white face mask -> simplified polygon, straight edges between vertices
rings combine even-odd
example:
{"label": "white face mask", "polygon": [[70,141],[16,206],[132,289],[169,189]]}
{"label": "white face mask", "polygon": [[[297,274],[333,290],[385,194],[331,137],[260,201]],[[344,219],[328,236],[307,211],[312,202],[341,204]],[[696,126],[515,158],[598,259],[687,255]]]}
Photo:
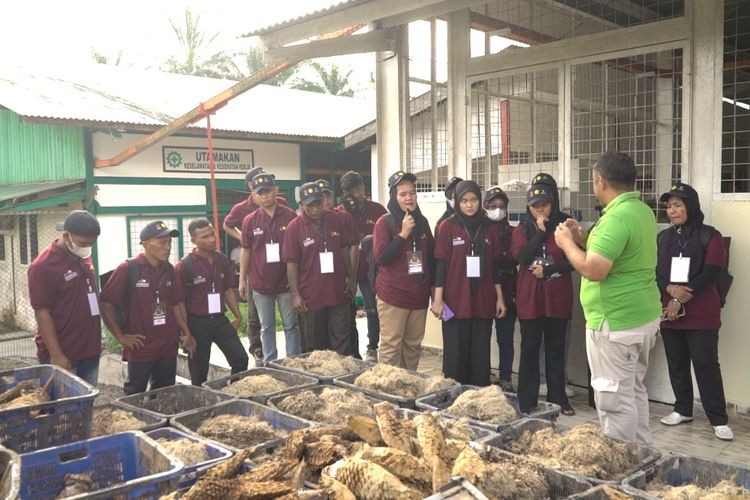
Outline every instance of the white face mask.
{"label": "white face mask", "polygon": [[70,252],[81,259],[85,259],[91,256],[92,252],[92,247],[79,247],[72,241],[66,241],[66,245]]}
{"label": "white face mask", "polygon": [[454,208],[454,200],[452,199],[447,199],[447,202],[451,208]]}
{"label": "white face mask", "polygon": [[489,219],[493,221],[499,221],[503,220],[506,216],[506,210],[499,208],[495,208],[487,209],[487,214]]}

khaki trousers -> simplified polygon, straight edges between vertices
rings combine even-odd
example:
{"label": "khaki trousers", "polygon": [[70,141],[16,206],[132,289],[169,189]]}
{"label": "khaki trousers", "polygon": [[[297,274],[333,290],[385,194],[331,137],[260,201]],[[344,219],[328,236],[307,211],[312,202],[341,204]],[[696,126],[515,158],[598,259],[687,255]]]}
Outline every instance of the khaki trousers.
{"label": "khaki trousers", "polygon": [[649,408],[648,397],[644,381],[649,361],[649,353],[655,343],[660,321],[658,317],[650,322],[629,330],[610,331],[608,321],[604,322],[600,330],[586,329],[586,342],[587,356],[591,371],[591,381],[602,432],[607,436],[644,445],[652,445],[652,440],[649,425]]}
{"label": "khaki trousers", "polygon": [[380,337],[379,362],[397,366],[411,370],[417,370],[421,354],[421,344],[424,337],[427,309],[420,309],[416,310],[406,309],[391,305],[377,297],[377,309],[380,322]]}

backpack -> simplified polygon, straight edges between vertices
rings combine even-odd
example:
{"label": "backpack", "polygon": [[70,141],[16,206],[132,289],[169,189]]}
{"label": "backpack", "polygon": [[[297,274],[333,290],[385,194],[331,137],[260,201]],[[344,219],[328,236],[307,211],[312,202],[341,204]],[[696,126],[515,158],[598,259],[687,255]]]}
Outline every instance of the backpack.
{"label": "backpack", "polygon": [[[128,333],[128,319],[129,303],[135,288],[139,275],[139,265],[135,257],[125,260],[128,264],[128,275],[126,293],[126,300],[124,304],[116,306],[116,319],[120,328],[123,333]],[[174,280],[174,268],[171,263],[167,262],[167,273],[170,279]]]}
{"label": "backpack", "polygon": [[[731,237],[723,237],[723,241],[727,258],[727,267],[721,268],[717,281],[717,285],[718,289],[721,307],[725,307],[726,299],[733,282],[733,276],[728,272],[729,254],[731,242]],[[705,252],[716,230],[713,226],[703,224],[700,229],[699,234],[700,241],[705,255]],[[662,231],[658,236],[658,246],[667,245],[668,231]]]}
{"label": "backpack", "polygon": [[[181,260],[183,264],[183,269],[185,285],[185,292],[187,296],[189,296],[192,291],[194,275],[194,269],[192,259],[190,258],[190,254],[186,254]],[[229,259],[225,254],[219,251],[215,251],[220,263],[224,270],[228,269],[232,269]],[[186,302],[190,298],[186,297]]]}

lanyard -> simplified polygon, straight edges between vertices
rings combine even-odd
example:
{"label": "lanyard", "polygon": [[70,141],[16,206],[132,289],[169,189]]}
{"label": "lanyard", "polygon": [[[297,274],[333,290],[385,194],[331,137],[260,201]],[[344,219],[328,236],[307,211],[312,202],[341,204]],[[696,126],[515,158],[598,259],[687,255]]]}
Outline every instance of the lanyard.
{"label": "lanyard", "polygon": [[[165,278],[167,273],[166,266],[165,267],[160,274],[159,280],[158,284],[156,288],[156,303],[159,304],[160,302],[160,290]],[[149,282],[151,285],[154,283],[149,280]]]}
{"label": "lanyard", "polygon": [[678,247],[679,257],[682,258],[682,255],[683,251],[688,244],[690,239],[686,238],[684,242],[682,241],[680,237],[681,233],[681,229],[679,230],[675,229],[675,237],[677,241],[679,248]]}
{"label": "lanyard", "polygon": [[312,222],[312,226],[319,232],[323,239],[324,252],[327,252],[327,246],[325,228],[325,224],[323,216],[325,214],[321,214],[321,220],[320,218],[321,223],[320,226],[315,223],[316,222]]}
{"label": "lanyard", "polygon": [[471,255],[474,256],[475,254],[474,247],[480,232],[481,228],[482,227],[477,227],[476,231],[473,238],[472,238],[468,229],[464,224],[464,229],[467,235],[467,239],[470,241],[471,245]]}
{"label": "lanyard", "polygon": [[270,243],[274,243],[274,236],[273,231],[275,230],[276,222],[275,220],[276,210],[273,217],[270,217],[270,221],[269,222],[266,226],[266,232],[268,235],[270,239]]}
{"label": "lanyard", "polygon": [[211,280],[212,292],[215,292],[216,272],[216,261],[218,258],[214,253],[214,258],[210,268],[207,268],[204,264],[203,259],[198,259],[197,262],[202,270],[211,276]]}

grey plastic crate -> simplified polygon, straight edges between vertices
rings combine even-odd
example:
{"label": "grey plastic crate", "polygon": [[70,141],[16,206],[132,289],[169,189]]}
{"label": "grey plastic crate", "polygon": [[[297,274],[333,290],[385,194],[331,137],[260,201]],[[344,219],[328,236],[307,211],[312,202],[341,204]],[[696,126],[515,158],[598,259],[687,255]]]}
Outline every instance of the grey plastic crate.
{"label": "grey plastic crate", "polygon": [[[526,431],[533,433],[543,429],[552,427],[557,433],[561,432],[553,423],[547,420],[535,419],[530,418],[515,423],[500,433],[494,439],[486,440],[482,444],[502,449],[507,451],[508,446],[519,438]],[[631,450],[639,457],[638,463],[623,473],[619,479],[605,480],[593,477],[584,477],[585,480],[593,484],[617,484],[625,478],[638,471],[642,470],[655,462],[660,458],[661,454],[657,449],[650,447],[630,443],[626,443]]]}
{"label": "grey plastic crate", "polygon": [[147,410],[169,421],[175,416],[189,411],[214,405],[220,402],[237,399],[233,396],[220,393],[205,388],[189,385],[175,385],[171,386],[123,397],[117,399],[114,404],[120,407]]}
{"label": "grey plastic crate", "polygon": [[[561,410],[560,406],[552,403],[543,402],[539,402],[537,410],[528,415],[520,412],[518,402],[517,395],[512,393],[504,393],[510,404],[514,407],[517,417],[514,421],[502,424],[497,424],[474,419],[469,419],[474,425],[484,427],[494,431],[499,432],[507,428],[513,423],[519,420],[529,417],[549,420],[554,422],[559,415]],[[483,388],[478,386],[466,385],[447,389],[440,391],[428,396],[417,398],[416,403],[416,408],[440,412],[442,414],[458,417],[447,410],[455,401],[460,395],[469,390],[478,390]]]}
{"label": "grey plastic crate", "polygon": [[449,483],[441,487],[439,492],[430,496],[425,498],[425,500],[445,500],[449,499],[462,500],[472,499],[481,500],[490,500],[470,482],[460,477],[453,477]]}
{"label": "grey plastic crate", "polygon": [[671,454],[663,457],[653,464],[631,475],[623,481],[623,489],[626,493],[646,499],[651,500],[659,498],[645,491],[649,484],[657,480],[673,486],[679,486],[691,484],[708,489],[724,479],[734,479],[738,485],[750,491],[750,469],[721,463],[706,459],[678,454]]}
{"label": "grey plastic crate", "polygon": [[[279,403],[287,397],[306,391],[311,391],[319,396],[326,388],[332,388],[331,386],[323,385],[319,385],[312,387],[300,388],[290,392],[269,398],[267,403],[271,407],[280,411],[284,411],[279,407]],[[383,400],[381,400],[369,395],[364,395],[373,405]],[[348,415],[343,413],[340,423],[346,423]],[[320,420],[312,419],[307,419],[316,423],[327,424],[327,423]],[[337,389],[342,389],[351,390],[343,387],[337,387]]]}
{"label": "grey plastic crate", "polygon": [[612,491],[622,497],[626,497],[635,500],[645,500],[642,496],[626,493],[621,485],[600,484],[591,488],[589,490],[566,497],[567,500],[610,500],[613,498]]}
{"label": "grey plastic crate", "polygon": [[300,359],[309,357],[312,353],[305,353],[298,355],[279,359],[269,362],[269,366],[277,369],[311,377],[317,378],[321,384],[329,385],[333,385],[334,379],[343,376],[355,374],[359,374],[375,365],[373,363],[361,360],[355,358],[354,360],[361,368],[353,372],[343,373],[330,376],[331,375],[323,375],[295,368],[289,367],[284,364],[284,359]]}
{"label": "grey plastic crate", "polygon": [[276,379],[289,385],[288,388],[270,393],[244,396],[230,395],[233,397],[244,399],[248,399],[265,405],[269,398],[291,392],[301,388],[308,388],[318,386],[320,381],[317,378],[272,368],[262,367],[251,369],[214,380],[205,382],[203,387],[220,393],[222,389],[244,378],[261,375],[268,375]]}
{"label": "grey plastic crate", "polygon": [[[196,432],[198,428],[207,419],[222,415],[256,416],[269,423],[274,429],[283,431],[287,434],[294,430],[312,427],[313,423],[249,400],[241,399],[227,400],[211,407],[196,410],[179,415],[170,422],[172,426],[189,434],[195,435],[205,439]],[[285,438],[280,437],[263,443],[258,443],[254,446],[268,446],[281,441]],[[232,451],[236,452],[241,451],[231,443],[220,442],[223,446]]]}
{"label": "grey plastic crate", "polygon": [[17,453],[0,445],[0,498],[11,500],[18,498],[20,490],[20,458]]}
{"label": "grey plastic crate", "polygon": [[214,441],[181,431],[171,427],[165,427],[148,431],[147,435],[155,441],[162,439],[166,439],[170,441],[181,439],[185,439],[202,444],[208,459],[194,464],[186,464],[182,474],[179,480],[178,488],[182,488],[192,486],[200,476],[202,476],[208,469],[232,456],[233,452],[227,449]]}
{"label": "grey plastic crate", "polygon": [[[139,430],[143,432],[147,432],[167,425],[167,419],[158,415],[150,411],[133,407],[128,407],[117,405],[113,403],[109,403],[101,406],[95,406],[93,412],[95,418],[97,411],[108,409],[115,409],[126,412],[145,423],[142,427],[126,430]],[[93,424],[92,427],[92,437],[101,437],[93,435]]]}
{"label": "grey plastic crate", "polygon": [[[482,427],[478,427],[469,423],[470,426],[476,435],[475,439],[472,441],[481,442],[497,437],[497,433],[489,429]],[[394,411],[401,419],[412,420],[422,413],[422,411],[415,410],[404,408],[399,408]],[[449,420],[458,420],[458,418],[445,415],[437,415],[441,418]]]}
{"label": "grey plastic crate", "polygon": [[[375,398],[388,401],[402,408],[412,409],[416,409],[416,399],[434,394],[440,391],[434,391],[427,394],[423,394],[412,397],[407,397],[386,393],[355,385],[354,381],[362,373],[357,373],[335,378],[334,385],[345,387],[356,391],[363,392]],[[420,373],[412,372],[413,374],[426,379],[431,377]],[[461,385],[457,383],[452,387],[458,387]]]}

